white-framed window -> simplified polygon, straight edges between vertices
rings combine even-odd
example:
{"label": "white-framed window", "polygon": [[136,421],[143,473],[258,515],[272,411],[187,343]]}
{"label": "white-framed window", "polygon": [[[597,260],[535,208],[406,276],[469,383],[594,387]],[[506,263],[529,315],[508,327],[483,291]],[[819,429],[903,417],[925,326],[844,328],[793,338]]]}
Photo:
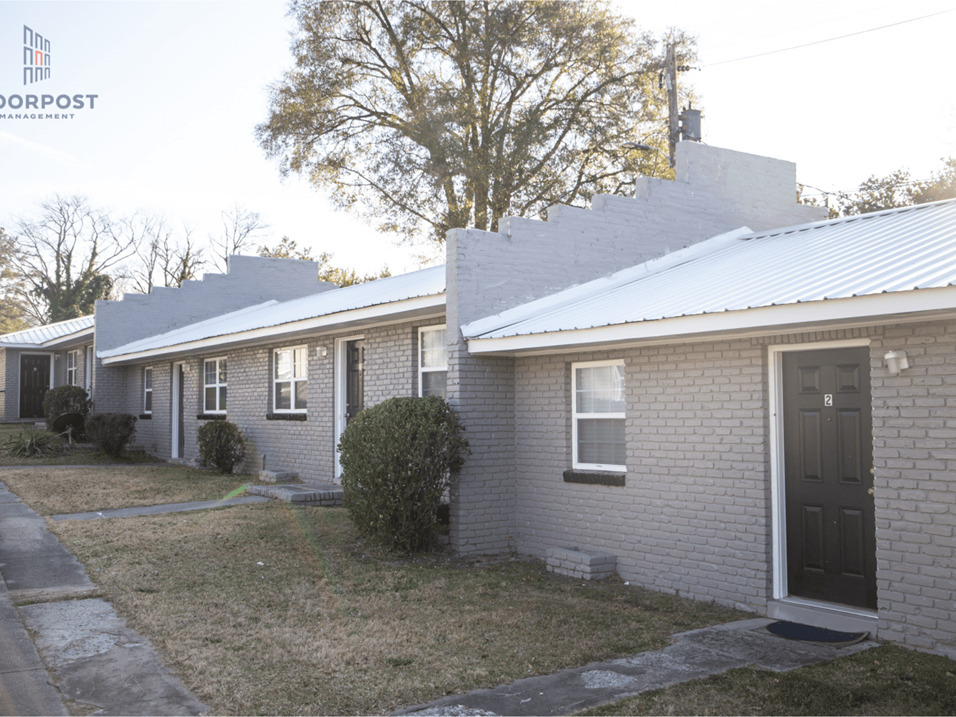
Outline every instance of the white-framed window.
{"label": "white-framed window", "polygon": [[77,371],[78,367],[78,351],[75,350],[68,352],[67,357],[66,380],[67,385],[74,386],[78,385],[78,375]]}
{"label": "white-framed window", "polygon": [[143,371],[143,410],[144,414],[152,414],[153,385],[153,367],[146,367]]}
{"label": "white-framed window", "polygon": [[305,413],[307,409],[308,359],[308,348],[304,346],[279,348],[274,351],[273,392],[273,412],[290,412]]}
{"label": "white-framed window", "polygon": [[227,400],[227,360],[223,358],[205,359],[203,374],[204,378],[203,413],[222,414],[226,412]]}
{"label": "white-framed window", "polygon": [[442,325],[419,328],[419,396],[437,395],[446,398],[447,356],[446,327]]}
{"label": "white-framed window", "polygon": [[626,472],[625,413],[625,388],[624,361],[616,360],[572,364],[572,422],[573,468]]}

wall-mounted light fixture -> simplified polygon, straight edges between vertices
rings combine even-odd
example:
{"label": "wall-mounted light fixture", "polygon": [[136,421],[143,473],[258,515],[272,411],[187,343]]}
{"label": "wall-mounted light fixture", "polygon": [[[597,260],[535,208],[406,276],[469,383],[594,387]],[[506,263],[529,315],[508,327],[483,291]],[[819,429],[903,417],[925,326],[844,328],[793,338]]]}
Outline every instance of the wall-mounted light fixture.
{"label": "wall-mounted light fixture", "polygon": [[884,356],[885,365],[890,374],[896,376],[902,371],[909,368],[908,358],[906,352],[902,350],[887,352]]}
{"label": "wall-mounted light fixture", "polygon": [[328,354],[328,348],[325,346],[319,346],[316,351],[317,358],[326,358]]}

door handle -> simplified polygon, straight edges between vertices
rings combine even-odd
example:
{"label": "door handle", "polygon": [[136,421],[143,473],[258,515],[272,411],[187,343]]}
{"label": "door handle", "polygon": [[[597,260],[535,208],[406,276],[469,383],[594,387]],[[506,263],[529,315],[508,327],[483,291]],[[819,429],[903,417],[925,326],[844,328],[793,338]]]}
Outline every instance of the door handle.
{"label": "door handle", "polygon": [[875,488],[871,487],[867,490],[868,495],[872,496],[873,494],[874,496],[874,489]]}

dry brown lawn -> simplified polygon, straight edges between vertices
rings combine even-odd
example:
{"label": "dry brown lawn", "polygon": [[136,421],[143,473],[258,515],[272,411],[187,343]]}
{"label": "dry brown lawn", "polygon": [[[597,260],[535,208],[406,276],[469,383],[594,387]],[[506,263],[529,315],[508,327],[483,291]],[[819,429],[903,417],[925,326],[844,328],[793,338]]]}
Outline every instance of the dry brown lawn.
{"label": "dry brown lawn", "polygon": [[0,481],[41,515],[81,512],[106,509],[203,500],[215,500],[242,489],[253,477],[240,475],[221,475],[214,472],[182,466],[166,466],[118,465],[105,469],[98,467],[41,467],[0,469]]}
{"label": "dry brown lawn", "polygon": [[52,526],[129,623],[148,637],[189,688],[218,714],[378,714],[456,693],[664,646],[670,634],[741,617],[730,610],[635,589],[617,580],[588,583],[548,574],[539,563],[510,561],[482,566],[446,556],[402,558],[372,550],[358,538],[343,509],[299,508],[278,502],[191,513],[85,522],[67,521]]}

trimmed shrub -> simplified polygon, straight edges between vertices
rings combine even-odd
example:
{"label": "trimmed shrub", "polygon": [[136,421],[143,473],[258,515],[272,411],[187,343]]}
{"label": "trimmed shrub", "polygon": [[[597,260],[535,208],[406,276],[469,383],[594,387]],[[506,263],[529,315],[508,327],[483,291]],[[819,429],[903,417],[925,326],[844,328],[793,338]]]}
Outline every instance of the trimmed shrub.
{"label": "trimmed shrub", "polygon": [[366,409],[350,421],[339,443],[345,506],[351,519],[363,534],[390,549],[414,553],[429,548],[439,524],[439,509],[450,482],[450,474],[460,468],[469,450],[462,426],[456,415],[441,397],[432,396],[424,398],[394,398]]}
{"label": "trimmed shrub", "polygon": [[57,453],[63,445],[57,440],[57,436],[53,432],[32,428],[26,428],[5,440],[3,450],[10,455],[20,457],[39,457]]}
{"label": "trimmed shrub", "polygon": [[92,404],[86,391],[78,386],[63,385],[49,390],[44,394],[43,409],[48,425],[52,425],[53,420],[64,414],[75,413],[85,417],[92,412]]}
{"label": "trimmed shrub", "polygon": [[221,473],[227,474],[232,473],[235,466],[241,463],[245,455],[245,437],[236,425],[228,421],[222,420],[214,420],[206,423],[198,429],[198,442],[201,465],[214,467]]}
{"label": "trimmed shrub", "polygon": [[131,414],[121,413],[94,413],[87,418],[85,429],[86,436],[101,452],[113,457],[119,457],[135,434],[135,425],[137,418]]}

